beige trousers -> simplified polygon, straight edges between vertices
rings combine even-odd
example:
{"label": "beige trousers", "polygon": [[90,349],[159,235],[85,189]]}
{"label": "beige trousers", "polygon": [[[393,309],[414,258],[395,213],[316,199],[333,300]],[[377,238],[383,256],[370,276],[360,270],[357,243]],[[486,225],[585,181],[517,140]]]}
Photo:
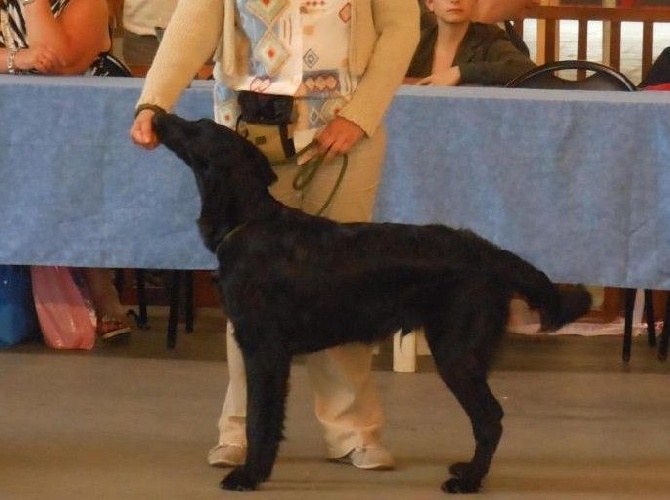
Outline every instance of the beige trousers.
{"label": "beige trousers", "polygon": [[[383,413],[371,372],[372,347],[362,344],[347,344],[315,353],[306,356],[306,365],[315,397],[315,414],[323,428],[328,458],[340,458],[355,448],[378,442],[383,421]],[[367,221],[371,219],[375,197],[380,179],[386,140],[384,130],[379,130],[374,137],[362,140],[350,154],[347,172],[335,196],[323,215],[341,222]],[[227,324],[227,348],[229,383],[219,423],[219,443],[245,446],[246,382],[242,355],[232,335],[232,326]],[[331,192],[340,170],[342,158],[321,167],[305,192],[296,192],[291,186],[297,167],[293,165],[280,165],[275,170],[280,180],[270,189],[274,197],[286,204],[313,213],[319,210]]]}

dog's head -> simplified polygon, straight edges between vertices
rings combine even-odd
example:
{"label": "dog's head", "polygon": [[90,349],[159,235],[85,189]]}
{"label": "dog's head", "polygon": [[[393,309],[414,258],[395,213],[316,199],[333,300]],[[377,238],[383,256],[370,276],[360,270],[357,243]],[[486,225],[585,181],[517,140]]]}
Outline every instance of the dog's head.
{"label": "dog's head", "polygon": [[201,234],[206,245],[210,250],[214,250],[222,234],[244,221],[246,217],[262,209],[262,201],[269,197],[267,193],[268,187],[277,179],[267,159],[260,150],[236,132],[209,119],[189,121],[169,113],[156,113],[153,118],[154,130],[162,144],[171,150],[190,167],[195,176],[201,199],[202,205],[199,223]]}
{"label": "dog's head", "polygon": [[162,144],[169,148],[191,168],[197,177],[206,176],[210,170],[226,171],[231,174],[236,170],[251,169],[254,177],[265,183],[266,187],[276,180],[276,176],[272,171],[266,158],[261,151],[236,132],[209,119],[202,119],[195,121],[188,121],[176,115],[167,113],[156,113],[153,118],[154,130]]}

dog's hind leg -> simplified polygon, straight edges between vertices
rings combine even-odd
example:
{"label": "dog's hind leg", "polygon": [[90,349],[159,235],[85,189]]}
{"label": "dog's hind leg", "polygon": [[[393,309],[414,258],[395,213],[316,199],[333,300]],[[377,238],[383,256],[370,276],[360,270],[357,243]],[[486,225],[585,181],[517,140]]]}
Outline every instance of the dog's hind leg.
{"label": "dog's hind leg", "polygon": [[452,476],[442,485],[443,491],[451,493],[469,493],[478,491],[484,478],[489,470],[492,459],[502,433],[502,424],[503,410],[491,392],[484,374],[478,373],[465,363],[460,363],[456,365],[450,364],[447,368],[450,373],[441,376],[470,418],[476,443],[474,455],[471,461],[452,464],[449,471]]}
{"label": "dog's hind leg", "polygon": [[279,444],[283,437],[283,430],[291,357],[279,347],[264,345],[250,355],[243,352],[247,379],[247,417],[246,430],[248,446],[247,456],[245,464],[232,470],[220,483],[221,488],[228,490],[243,491],[255,490],[259,484],[269,478],[277,455]]}
{"label": "dog's hind leg", "polygon": [[[476,444],[473,458],[470,462],[454,463],[449,470],[451,476],[442,485],[443,491],[451,493],[470,493],[478,491],[484,478],[488,472],[495,451],[502,434],[502,424],[503,410],[491,392],[487,379],[492,354],[499,339],[503,333],[507,315],[507,295],[499,290],[491,289],[478,289],[480,301],[472,300],[470,306],[462,308],[455,314],[444,311],[425,326],[426,337],[441,378],[452,392],[470,419]],[[464,291],[460,298],[475,298]]]}

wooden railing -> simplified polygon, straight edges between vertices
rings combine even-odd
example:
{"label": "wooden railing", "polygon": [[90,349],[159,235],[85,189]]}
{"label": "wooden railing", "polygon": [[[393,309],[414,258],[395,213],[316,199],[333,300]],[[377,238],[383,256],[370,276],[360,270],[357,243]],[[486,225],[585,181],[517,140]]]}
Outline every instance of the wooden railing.
{"label": "wooden railing", "polygon": [[[643,28],[641,58],[642,75],[646,75],[653,62],[654,27],[658,23],[670,23],[670,7],[621,7],[617,8],[582,6],[538,6],[529,10],[526,19],[535,19],[539,20],[538,31],[538,49],[536,59],[537,63],[552,62],[559,59],[558,50],[560,39],[560,22],[570,20],[578,22],[577,45],[577,59],[588,59],[588,44],[587,29],[590,21],[604,21],[603,46],[604,63],[621,71],[621,23],[633,22],[642,23]],[[523,37],[524,19],[516,19],[514,23],[515,30]]]}

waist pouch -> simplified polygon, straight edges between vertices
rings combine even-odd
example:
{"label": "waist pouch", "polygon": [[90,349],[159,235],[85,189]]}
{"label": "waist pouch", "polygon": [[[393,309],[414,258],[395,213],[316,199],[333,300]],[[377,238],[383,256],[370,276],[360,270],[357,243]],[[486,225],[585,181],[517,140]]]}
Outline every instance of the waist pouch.
{"label": "waist pouch", "polygon": [[240,91],[238,95],[238,101],[241,111],[236,130],[261,150],[268,158],[271,163],[278,163],[296,155],[293,139],[293,128],[292,119],[294,98],[290,96],[258,93],[249,91]]}

